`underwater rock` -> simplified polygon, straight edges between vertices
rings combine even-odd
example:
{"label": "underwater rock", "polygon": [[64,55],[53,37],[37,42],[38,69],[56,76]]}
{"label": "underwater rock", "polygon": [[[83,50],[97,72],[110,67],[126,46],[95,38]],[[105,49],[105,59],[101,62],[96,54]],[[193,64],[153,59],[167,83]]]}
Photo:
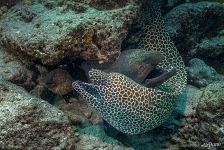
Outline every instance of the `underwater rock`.
{"label": "underwater rock", "polygon": [[52,95],[48,89],[47,88],[44,82],[44,79],[47,73],[49,72],[46,67],[45,67],[41,65],[36,64],[35,66],[36,74],[36,78],[35,80],[36,84],[32,90],[29,92],[33,95],[37,97],[45,100],[49,100]]}
{"label": "underwater rock", "polygon": [[0,6],[6,6],[10,7],[14,5],[19,1],[17,0],[1,0],[0,2]]}
{"label": "underwater rock", "polygon": [[26,88],[32,88],[35,84],[32,78],[33,74],[33,72],[27,69],[27,64],[25,64],[22,62],[20,60],[10,53],[4,48],[3,49],[0,45],[0,73],[4,79],[12,82],[18,85],[22,86]]}
{"label": "underwater rock", "polygon": [[[179,5],[173,9],[168,13],[165,16],[165,23],[166,28],[178,49],[182,50],[182,52],[187,52],[192,49],[193,49],[204,40],[207,39],[211,39],[215,38],[218,34],[224,27],[224,5],[220,3],[216,2],[200,2],[196,3],[185,3],[181,5]],[[201,52],[207,56],[211,55],[205,51]],[[218,49],[218,44],[216,45],[214,44],[213,46],[217,46]],[[210,47],[209,45],[208,48]]]}
{"label": "underwater rock", "polygon": [[[222,147],[220,145],[224,142],[223,140],[224,134],[223,130],[224,126],[224,116],[223,112],[224,112],[223,108],[224,108],[223,104],[224,100],[224,81],[219,81],[208,85],[203,91],[203,92],[200,97],[195,113],[192,114],[184,118],[179,129],[177,130],[179,131],[174,134],[173,133],[171,140],[173,142],[168,144],[168,149],[172,149],[175,147],[182,148],[205,149],[205,145],[210,143],[217,144],[217,146],[214,146],[218,149]],[[191,94],[195,93],[193,90]]]}
{"label": "underwater rock", "polygon": [[201,118],[203,118],[208,121],[211,120],[217,119],[217,118],[221,119],[220,116],[224,116],[224,115],[221,115],[224,113],[223,108],[224,110],[223,104],[224,106],[224,92],[223,94],[224,88],[224,81],[218,81],[220,82],[215,82],[211,84],[208,85],[205,89],[198,107],[199,114]]}
{"label": "underwater rock", "polygon": [[94,150],[92,149],[101,150],[134,150],[133,148],[122,145],[121,143],[116,140],[112,138],[107,136],[104,131],[102,126],[97,124],[95,125],[89,126],[83,129],[81,129],[79,137],[80,139],[78,143],[77,144],[77,150]]}
{"label": "underwater rock", "polygon": [[224,141],[223,136],[224,138],[224,130],[223,132],[224,126],[224,81],[219,81],[208,85],[205,89],[197,109],[199,117],[202,122],[201,125],[202,125],[201,129],[204,135],[204,136],[203,140],[206,142],[223,143]]}
{"label": "underwater rock", "polygon": [[190,83],[191,84],[198,87],[204,87],[211,83],[215,81],[224,80],[224,76],[217,73],[215,69],[207,65],[206,64],[204,61],[197,58],[196,58],[189,60],[189,67],[187,67],[188,77],[188,79]]}
{"label": "underwater rock", "polygon": [[83,127],[91,125],[92,122],[94,124],[102,122],[102,120],[96,112],[88,106],[86,102],[82,99],[70,98],[69,100],[69,104],[65,103],[65,102],[60,100],[56,101],[53,105],[55,106],[64,112],[67,117],[68,115],[68,117],[70,121],[73,125]]}
{"label": "underwater rock", "polygon": [[2,6],[1,8],[0,6],[0,19],[8,10],[8,8],[6,6]]}
{"label": "underwater rock", "polygon": [[177,106],[174,112],[178,114],[176,115],[183,115],[185,117],[190,116],[196,113],[196,109],[202,95],[203,91],[203,90],[200,89],[191,85],[187,85],[185,92],[182,94],[177,104]]}
{"label": "underwater rock", "polygon": [[79,140],[74,136],[73,129],[70,124],[67,117],[63,113],[63,112],[46,102],[38,98],[32,96],[24,90],[24,89],[4,80],[0,80],[0,130],[0,149],[57,149],[75,149],[76,142]]}
{"label": "underwater rock", "polygon": [[[116,3],[122,3],[122,5],[116,5],[116,7],[104,8],[105,9],[99,8],[95,5],[101,6],[101,4],[107,4],[107,2],[95,3],[97,0],[92,0],[88,2],[72,1],[69,4],[63,3],[58,6],[51,6],[39,3],[35,3],[25,6],[20,3],[10,9],[0,21],[0,41],[3,46],[10,50],[20,52],[20,55],[27,56],[35,60],[41,60],[43,64],[55,64],[62,60],[65,57],[73,59],[78,57],[87,60],[96,60],[100,62],[105,62],[110,60],[116,58],[120,51],[122,41],[126,36],[128,28],[137,17],[137,13],[140,4],[130,0],[124,2],[118,1]],[[76,10],[75,7],[82,7],[84,10]]]}
{"label": "underwater rock", "polygon": [[202,41],[195,46],[195,48],[190,50],[190,54],[193,56],[198,55],[196,56],[201,56],[209,58],[215,59],[220,57],[222,59],[223,54],[224,56],[224,26],[223,29],[223,33],[219,32],[221,34],[214,37],[212,37],[208,39],[206,38],[202,40]]}

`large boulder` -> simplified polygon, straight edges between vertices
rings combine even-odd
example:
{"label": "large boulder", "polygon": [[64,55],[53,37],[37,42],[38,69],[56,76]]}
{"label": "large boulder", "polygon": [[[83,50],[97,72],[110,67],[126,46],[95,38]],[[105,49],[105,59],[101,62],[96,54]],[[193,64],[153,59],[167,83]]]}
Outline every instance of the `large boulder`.
{"label": "large boulder", "polygon": [[125,146],[121,143],[118,141],[112,138],[107,136],[105,133],[102,125],[94,124],[96,125],[88,126],[80,130],[79,138],[80,138],[79,142],[77,144],[77,149],[80,150],[91,150],[95,149],[100,150],[134,150],[134,148]]}
{"label": "large boulder", "polygon": [[32,96],[28,93],[22,88],[15,85],[0,78],[0,149],[69,149],[74,150],[76,146],[76,143],[78,140],[74,134],[73,128],[72,128],[68,119],[63,113],[63,112],[46,102],[38,98]]}
{"label": "large boulder", "polygon": [[116,58],[120,52],[122,40],[125,38],[129,27],[137,17],[137,13],[140,8],[140,3],[134,0],[116,1],[90,0],[82,1],[78,0],[72,1],[41,1],[26,5],[19,3],[13,7],[4,15],[0,21],[0,44],[18,55],[26,56],[34,60],[41,60],[43,64],[55,64],[59,62],[64,58],[68,58],[73,59],[78,57],[87,60],[96,60],[100,62],[104,62]]}
{"label": "large boulder", "polygon": [[180,115],[186,117],[193,115],[196,113],[197,106],[201,98],[203,91],[203,90],[191,85],[187,85],[186,89],[179,100],[177,104],[177,108],[176,106],[175,113],[176,111],[177,115]]}
{"label": "large boulder", "polygon": [[10,53],[4,48],[0,46],[0,74],[3,78],[16,84],[28,88],[32,88],[35,84],[33,80],[33,72],[28,69],[27,70],[28,66],[26,63],[26,62],[21,61],[20,58],[18,58]]}
{"label": "large boulder", "polygon": [[69,104],[67,103],[65,103],[65,101],[61,99],[56,100],[53,105],[55,106],[64,112],[68,117],[71,123],[76,126],[84,127],[89,126],[93,123],[93,124],[102,123],[102,119],[101,118],[94,109],[89,106],[84,99],[80,98],[81,99],[71,98],[69,100]]}
{"label": "large boulder", "polygon": [[195,57],[200,58],[206,58],[207,62],[220,72],[224,73],[224,61],[223,57],[224,53],[223,35],[224,27],[224,7],[223,3],[203,1],[205,2],[191,3],[186,3],[179,5],[173,9],[165,15],[165,23],[166,29],[175,43],[178,49],[180,50],[186,61],[191,58]]}
{"label": "large boulder", "polygon": [[221,145],[224,141],[224,93],[224,81],[220,81],[211,84],[206,87],[203,94],[199,104],[197,112],[201,121],[201,129],[200,127],[201,132],[204,136],[202,140],[202,141],[206,142],[221,143]]}
{"label": "large boulder", "polygon": [[209,58],[215,59],[223,55],[224,53],[224,29],[221,31],[220,31],[218,35],[214,37],[202,39],[195,47],[196,48],[191,49],[190,54],[193,55],[198,55]]}
{"label": "large boulder", "polygon": [[174,41],[178,49],[182,50],[186,50],[188,51],[191,49],[195,48],[195,46],[199,43],[201,43],[204,39],[208,38],[216,37],[219,33],[224,27],[224,5],[220,3],[214,2],[200,2],[196,3],[185,3],[176,7],[170,11],[170,12],[165,15],[165,26],[171,37]]}
{"label": "large boulder", "polygon": [[[188,148],[195,149],[206,149],[212,146],[214,149],[218,149],[222,148],[222,144],[224,141],[223,136],[224,138],[224,130],[223,132],[224,124],[224,109],[223,111],[224,105],[224,81],[219,81],[208,85],[208,86],[203,89],[203,92],[200,97],[196,106],[194,113],[184,118],[181,125],[176,133],[172,135],[171,139],[172,143],[168,143],[168,149],[178,149],[182,148],[184,149]],[[192,91],[192,95],[193,94],[198,92]]]}
{"label": "large boulder", "polygon": [[190,60],[187,68],[188,78],[189,83],[195,86],[200,87],[204,87],[213,82],[216,81],[224,80],[224,76],[220,74],[218,74],[214,68],[210,66],[207,65],[204,61],[197,58],[194,58]]}

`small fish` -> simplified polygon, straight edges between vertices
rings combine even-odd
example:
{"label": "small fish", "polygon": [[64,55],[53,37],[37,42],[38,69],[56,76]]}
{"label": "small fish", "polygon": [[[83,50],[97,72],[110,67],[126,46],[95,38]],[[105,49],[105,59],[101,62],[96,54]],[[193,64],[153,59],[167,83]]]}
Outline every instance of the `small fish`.
{"label": "small fish", "polygon": [[66,70],[59,68],[54,70],[53,70],[49,72],[46,76],[44,80],[45,82],[46,87],[52,92],[55,94],[60,95],[64,98],[67,103],[68,101],[67,97],[66,95],[70,93],[73,89],[71,83],[72,85],[73,80],[70,74]]}

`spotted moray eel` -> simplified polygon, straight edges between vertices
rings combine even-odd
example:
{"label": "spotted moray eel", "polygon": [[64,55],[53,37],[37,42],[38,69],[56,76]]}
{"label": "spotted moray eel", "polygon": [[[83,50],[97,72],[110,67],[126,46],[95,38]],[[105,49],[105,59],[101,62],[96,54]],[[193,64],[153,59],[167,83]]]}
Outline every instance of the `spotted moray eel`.
{"label": "spotted moray eel", "polygon": [[144,30],[145,36],[141,39],[140,47],[149,50],[159,51],[163,54],[164,58],[159,64],[159,66],[164,68],[172,66],[177,70],[176,74],[167,80],[159,86],[155,88],[148,88],[136,82],[130,78],[122,74],[114,72],[108,73],[95,69],[89,70],[89,76],[91,83],[86,83],[79,81],[72,82],[73,87],[89,104],[97,110],[106,122],[118,130],[122,132],[130,135],[142,133],[151,130],[160,125],[169,117],[175,106],[179,96],[186,85],[186,75],[185,66],[181,57],[169,36],[164,29],[163,21],[159,12],[155,11],[151,14],[148,25],[145,25]]}

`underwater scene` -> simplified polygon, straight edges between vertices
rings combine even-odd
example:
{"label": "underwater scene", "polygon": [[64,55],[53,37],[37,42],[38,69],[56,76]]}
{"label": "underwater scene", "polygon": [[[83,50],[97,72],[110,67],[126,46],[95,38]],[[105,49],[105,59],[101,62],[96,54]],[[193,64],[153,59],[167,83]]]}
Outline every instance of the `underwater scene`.
{"label": "underwater scene", "polygon": [[224,0],[211,0],[207,1],[199,0],[0,0],[0,150],[224,150]]}

